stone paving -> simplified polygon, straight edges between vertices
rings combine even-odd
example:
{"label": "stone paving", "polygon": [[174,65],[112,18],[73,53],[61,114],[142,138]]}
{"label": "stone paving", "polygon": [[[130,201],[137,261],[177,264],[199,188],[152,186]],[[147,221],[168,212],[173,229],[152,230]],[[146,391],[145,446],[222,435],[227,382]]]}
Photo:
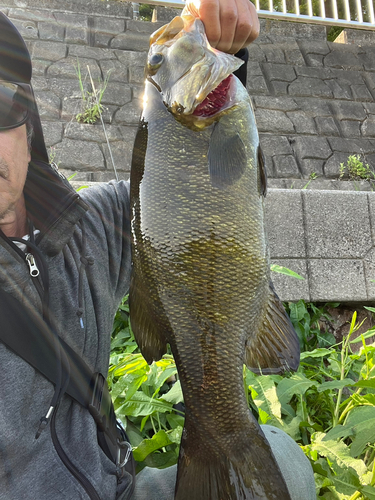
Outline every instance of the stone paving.
{"label": "stone paving", "polygon": [[[248,69],[248,90],[252,97],[271,187],[266,203],[271,256],[274,262],[290,268],[306,278],[302,281],[272,273],[277,289],[283,300],[370,302],[375,299],[375,253],[374,249],[375,203],[374,186],[366,180],[340,180],[340,166],[351,154],[360,154],[375,171],[375,33],[348,30],[342,38],[345,43],[326,42],[326,30],[323,26],[261,20],[261,36],[251,45]],[[50,155],[67,176],[76,173],[74,183],[85,184],[114,178],[112,163],[102,126],[77,123],[75,116],[82,111],[82,97],[77,74],[78,63],[81,70],[84,91],[92,90],[88,74],[88,66],[96,87],[109,75],[109,82],[102,99],[107,135],[120,178],[127,179],[129,175],[132,147],[141,109],[143,89],[143,70],[146,59],[149,35],[174,15],[171,9],[158,9],[163,21],[152,23],[133,20],[131,4],[117,1],[80,0],[0,0],[0,9],[10,17],[24,36],[31,52],[34,66],[33,81]]]}

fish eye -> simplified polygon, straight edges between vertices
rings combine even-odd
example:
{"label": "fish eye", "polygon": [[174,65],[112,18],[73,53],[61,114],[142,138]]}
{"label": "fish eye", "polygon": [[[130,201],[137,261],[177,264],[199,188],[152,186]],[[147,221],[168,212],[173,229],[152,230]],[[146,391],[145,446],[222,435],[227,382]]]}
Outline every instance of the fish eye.
{"label": "fish eye", "polygon": [[155,74],[157,70],[161,65],[164,59],[163,55],[159,53],[152,54],[148,61],[148,68],[151,73],[152,71],[152,74]]}

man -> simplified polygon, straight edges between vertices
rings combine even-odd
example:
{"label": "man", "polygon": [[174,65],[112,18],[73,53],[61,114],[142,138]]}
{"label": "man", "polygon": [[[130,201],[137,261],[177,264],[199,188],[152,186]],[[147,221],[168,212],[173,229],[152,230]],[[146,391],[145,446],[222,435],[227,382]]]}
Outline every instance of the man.
{"label": "man", "polygon": [[[56,351],[51,369],[53,383],[30,364],[0,341],[0,364],[2,371],[0,390],[0,500],[127,499],[132,495],[134,483],[121,452],[115,460],[103,444],[98,444],[100,433],[92,413],[69,395],[69,378],[65,352],[57,341],[57,334],[80,357],[91,372],[107,374],[112,324],[116,310],[129,285],[130,255],[129,186],[127,182],[110,182],[76,193],[62,177],[49,165],[39,117],[31,87],[31,63],[29,54],[20,35],[4,15],[0,15],[0,288],[4,302],[0,306],[1,324],[7,313],[3,306],[7,297],[18,300],[20,318],[13,312],[13,320],[22,321],[29,313],[40,318],[54,336]],[[256,38],[260,27],[253,6],[246,0],[202,0],[198,13],[206,24],[209,39],[217,48],[235,53]],[[312,493],[304,494],[312,475],[308,463],[301,470],[302,491],[292,476],[306,457],[284,433],[274,430],[289,457],[283,463],[293,462],[296,468],[285,477],[293,500],[310,499]],[[172,498],[174,471],[168,470],[155,477],[144,472],[135,498],[168,500]],[[22,334],[16,327],[13,337]],[[47,334],[42,350],[50,340]]]}

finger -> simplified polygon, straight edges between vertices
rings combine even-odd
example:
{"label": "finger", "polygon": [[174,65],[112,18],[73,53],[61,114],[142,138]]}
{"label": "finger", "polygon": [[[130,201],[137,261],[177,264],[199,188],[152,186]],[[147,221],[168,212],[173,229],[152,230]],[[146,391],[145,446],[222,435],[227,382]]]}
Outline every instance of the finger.
{"label": "finger", "polygon": [[250,33],[244,46],[248,45],[252,42],[259,36],[260,30],[260,24],[257,12],[256,13],[256,8],[252,2],[248,2],[248,6],[250,13],[252,28]]}
{"label": "finger", "polygon": [[220,0],[220,31],[221,29],[220,39],[216,45],[215,48],[224,52],[233,52],[233,45],[236,35],[238,20],[238,13],[236,0]]}
{"label": "finger", "polygon": [[237,0],[237,6],[238,18],[235,33],[232,44],[228,52],[232,53],[236,53],[242,48],[248,45],[257,38],[259,31],[259,20],[254,5],[247,0]]}
{"label": "finger", "polygon": [[221,38],[221,32],[220,9],[220,0],[201,0],[200,4],[198,8],[199,17],[202,21],[205,27],[206,35],[211,46],[215,48],[219,42]]}

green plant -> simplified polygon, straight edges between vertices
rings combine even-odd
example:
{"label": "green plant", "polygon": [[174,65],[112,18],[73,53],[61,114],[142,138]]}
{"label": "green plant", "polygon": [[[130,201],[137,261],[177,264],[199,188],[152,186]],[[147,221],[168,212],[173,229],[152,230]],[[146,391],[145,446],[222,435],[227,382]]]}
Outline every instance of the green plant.
{"label": "green plant", "polygon": [[147,4],[139,4],[139,16],[140,20],[147,21],[151,21],[153,13],[154,6]]}
{"label": "green plant", "polygon": [[[364,341],[375,334],[375,327],[352,341],[352,335],[362,326],[356,322],[356,313],[353,314],[349,334],[338,344],[330,345],[336,340],[321,329],[321,320],[330,318],[326,310],[338,304],[317,305],[301,302],[287,305],[293,323],[304,339],[300,367],[296,373],[284,375],[256,375],[244,367],[244,385],[250,408],[260,423],[275,425],[289,434],[301,447],[311,462],[315,474],[317,498],[327,500],[375,500],[375,344],[367,345]],[[131,331],[128,306],[125,298],[116,315],[112,336],[110,366],[108,380],[117,414],[126,424],[139,470],[146,466],[164,468],[177,462],[179,446],[183,424],[182,394],[174,361],[170,353],[149,367],[140,354]],[[362,349],[356,353],[350,348],[357,343],[362,343]],[[367,307],[369,311],[375,313],[375,308]]]}
{"label": "green plant", "polygon": [[283,266],[278,265],[274,264],[271,264],[270,267],[271,271],[275,272],[289,276],[296,278],[300,280],[304,280],[304,278],[295,272]]}
{"label": "green plant", "polygon": [[336,39],[341,33],[344,29],[344,28],[337,26],[333,26],[327,29],[327,40],[331,42],[335,41]]}
{"label": "green plant", "polygon": [[300,299],[298,302],[289,302],[284,305],[299,338],[301,351],[310,351],[317,348],[327,348],[334,344],[336,340],[332,333],[329,332],[325,326],[332,318],[326,309],[337,307],[339,303],[328,303],[322,306],[318,306],[312,303],[307,303]]}
{"label": "green plant", "polygon": [[[246,369],[246,385],[249,390],[249,397],[257,409],[259,422],[271,424],[282,429],[298,442],[312,463],[316,481],[317,498],[326,500],[363,499],[375,500],[375,467],[374,463],[375,421],[375,344],[366,346],[365,339],[375,334],[375,329],[370,330],[357,339],[351,340],[351,336],[359,327],[354,312],[349,333],[340,344],[327,348],[318,348],[311,351],[302,352],[300,368],[296,373],[285,377],[277,376],[257,376]],[[364,345],[359,353],[352,353],[351,345],[360,341]]]}
{"label": "green plant", "polygon": [[342,179],[347,171],[350,180],[370,180],[375,179],[374,173],[368,164],[361,161],[361,157],[358,153],[357,155],[351,155],[348,157],[347,164],[340,163],[340,174],[339,178]]}
{"label": "green plant", "polygon": [[92,87],[91,91],[85,90],[79,61],[77,58],[77,65],[75,68],[79,83],[82,99],[82,111],[76,115],[76,119],[78,122],[92,124],[96,122],[100,118],[103,108],[101,102],[109,81],[110,71],[107,74],[103,82],[99,82],[98,88],[95,88],[90,73],[91,87]]}
{"label": "green plant", "polygon": [[176,379],[177,369],[172,355],[167,354],[159,361],[149,366],[140,353],[131,330],[127,298],[126,296],[115,317],[111,346],[110,366],[108,377],[108,382],[117,415],[124,423],[133,446],[133,454],[138,464],[137,471],[146,466],[162,468],[170,466],[177,462],[184,419],[183,414],[178,405],[182,400],[182,393],[179,381]]}

